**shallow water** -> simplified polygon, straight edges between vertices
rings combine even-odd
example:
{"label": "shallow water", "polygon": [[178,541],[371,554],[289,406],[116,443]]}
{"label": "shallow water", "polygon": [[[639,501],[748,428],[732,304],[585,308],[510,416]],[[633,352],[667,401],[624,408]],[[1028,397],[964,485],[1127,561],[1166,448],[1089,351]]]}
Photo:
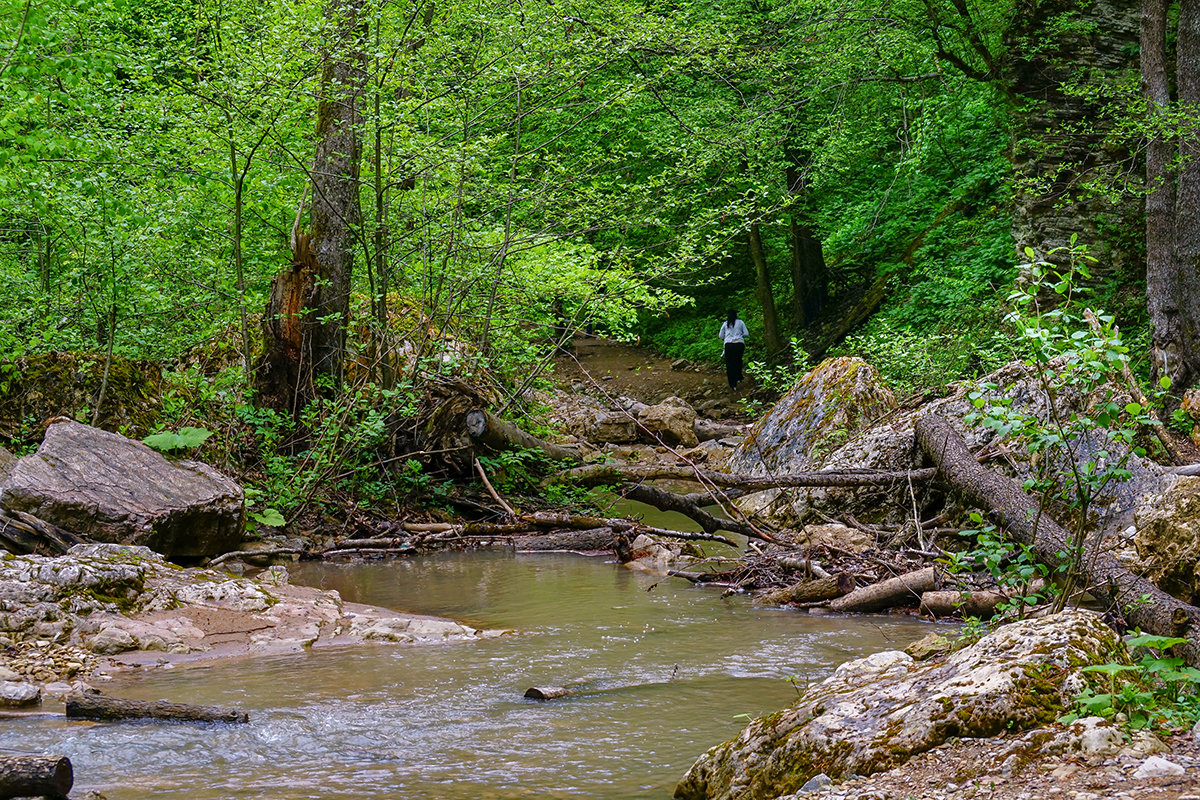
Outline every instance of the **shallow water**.
{"label": "shallow water", "polygon": [[[104,691],[135,698],[237,706],[251,712],[247,726],[88,723],[51,719],[0,720],[0,749],[67,754],[75,766],[77,796],[93,788],[112,800],[153,797],[222,798],[668,798],[675,783],[700,752],[736,734],[750,716],[777,710],[796,697],[794,682],[818,681],[845,659],[882,649],[901,647],[930,630],[923,622],[882,617],[814,617],[792,611],[754,608],[746,598],[721,599],[717,590],[636,573],[598,559],[573,554],[447,553],[373,565],[301,564],[292,569],[294,582],[339,589],[345,599],[458,618],[478,627],[515,631],[497,639],[425,647],[371,646],[152,671],[107,684]],[[528,687],[575,683],[585,692],[544,704],[521,697]]]}

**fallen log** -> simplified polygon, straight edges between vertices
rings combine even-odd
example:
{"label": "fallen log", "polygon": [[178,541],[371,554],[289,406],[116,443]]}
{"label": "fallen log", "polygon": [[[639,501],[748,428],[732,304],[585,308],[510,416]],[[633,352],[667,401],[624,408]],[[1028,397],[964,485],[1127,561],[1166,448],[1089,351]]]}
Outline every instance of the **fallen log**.
{"label": "fallen log", "polygon": [[835,470],[760,476],[725,473],[674,465],[656,465],[624,466],[613,464],[593,464],[568,469],[547,477],[545,483],[569,483],[581,486],[589,486],[658,480],[698,481],[716,486],[758,491],[779,488],[814,488],[876,486],[911,481],[915,483],[931,480],[937,471],[931,468],[905,471],[856,470]]}
{"label": "fallen log", "polygon": [[5,549],[17,554],[61,555],[76,544],[87,543],[87,539],[20,510],[0,510],[0,542],[5,543]]}
{"label": "fallen log", "polygon": [[65,800],[73,785],[73,770],[70,760],[64,756],[54,755],[50,756],[0,756],[0,800],[25,797],[43,797]]}
{"label": "fallen log", "polygon": [[545,441],[522,430],[515,425],[480,409],[476,409],[467,413],[465,421],[466,430],[473,440],[494,452],[515,449],[536,450],[542,452],[554,461],[566,461],[577,464],[582,462],[582,456],[573,449]]}
{"label": "fallen log", "polygon": [[593,529],[544,533],[533,535],[515,536],[511,540],[517,550],[534,551],[551,551],[555,550],[580,551],[592,551],[611,550],[614,545],[615,534],[611,527],[598,527]]}
{"label": "fallen log", "polygon": [[774,538],[764,533],[748,523],[736,520],[719,518],[691,502],[684,496],[645,484],[638,483],[623,488],[619,492],[626,498],[650,505],[662,511],[674,511],[688,517],[700,525],[704,532],[713,533],[722,530],[733,532],[752,538],[774,542]]}
{"label": "fallen log", "polygon": [[[920,446],[938,467],[939,473],[968,503],[986,511],[990,519],[1020,542],[1029,546],[1040,561],[1055,569],[1070,567],[1073,536],[1041,510],[1036,500],[1024,491],[1018,481],[988,470],[979,465],[961,435],[942,417],[929,413],[916,421],[915,432]],[[1186,638],[1178,652],[1190,665],[1200,667],[1200,608],[1185,603],[1165,592],[1149,581],[1129,571],[1122,563],[1102,549],[1102,536],[1092,536],[1082,560],[1082,577],[1093,595],[1123,616],[1130,626],[1155,635]]]}
{"label": "fallen log", "polygon": [[832,611],[866,613],[904,605],[918,603],[923,593],[938,589],[939,581],[936,568],[931,567],[891,578],[853,591],[832,601],[829,606]]}
{"label": "fallen log", "polygon": [[151,719],[175,721],[248,723],[248,713],[230,708],[181,704],[164,701],[141,701],[75,692],[66,697],[66,718],[107,721],[135,719]]}
{"label": "fallen log", "polygon": [[995,613],[998,606],[1010,599],[1005,593],[997,591],[929,591],[921,595],[920,613],[936,618],[959,617],[977,617],[981,619],[990,619]]}
{"label": "fallen log", "polygon": [[575,690],[570,689],[563,687],[532,687],[527,689],[523,696],[529,699],[541,700],[541,701],[566,697],[576,694]]}
{"label": "fallen log", "polygon": [[798,582],[787,587],[766,592],[755,599],[758,605],[782,605],[830,600],[846,595],[855,590],[855,581],[852,575],[844,573],[823,578],[818,578]]}

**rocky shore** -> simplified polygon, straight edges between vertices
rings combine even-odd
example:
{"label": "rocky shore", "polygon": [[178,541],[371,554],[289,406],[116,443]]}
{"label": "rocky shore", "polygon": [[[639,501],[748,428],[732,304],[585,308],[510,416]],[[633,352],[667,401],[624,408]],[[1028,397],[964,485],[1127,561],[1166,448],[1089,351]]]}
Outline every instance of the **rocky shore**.
{"label": "rocky shore", "polygon": [[336,592],[290,585],[285,567],[274,566],[253,577],[240,577],[219,570],[178,567],[146,547],[108,544],[76,545],[65,556],[5,555],[0,559],[0,704],[15,708],[37,704],[42,688],[61,693],[83,681],[99,680],[115,670],[330,646],[368,643],[423,644],[470,640],[491,634],[449,620],[345,602]]}

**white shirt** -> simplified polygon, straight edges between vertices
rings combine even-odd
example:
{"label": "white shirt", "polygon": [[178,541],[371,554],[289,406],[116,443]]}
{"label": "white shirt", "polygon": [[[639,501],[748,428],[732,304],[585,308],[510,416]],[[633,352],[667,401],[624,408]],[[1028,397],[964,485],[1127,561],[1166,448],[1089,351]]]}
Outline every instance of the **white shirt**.
{"label": "white shirt", "polygon": [[742,343],[748,334],[748,331],[743,321],[739,317],[731,327],[727,321],[722,323],[719,333],[719,337],[726,343]]}

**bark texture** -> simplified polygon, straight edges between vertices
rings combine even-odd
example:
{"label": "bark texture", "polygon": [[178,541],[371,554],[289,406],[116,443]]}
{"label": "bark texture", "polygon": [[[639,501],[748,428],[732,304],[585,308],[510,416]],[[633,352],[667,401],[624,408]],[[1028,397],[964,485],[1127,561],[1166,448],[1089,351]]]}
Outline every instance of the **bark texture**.
{"label": "bark texture", "polygon": [[939,582],[936,568],[930,567],[857,589],[830,602],[830,609],[835,611],[866,613],[904,605],[916,605],[924,592],[937,590]]}
{"label": "bark texture", "polygon": [[490,450],[497,452],[512,449],[523,449],[540,451],[552,459],[577,464],[582,462],[582,458],[578,452],[570,448],[545,441],[484,410],[476,409],[467,413],[465,420],[466,430],[473,440]]}
{"label": "bark texture", "polygon": [[66,798],[73,785],[73,770],[70,760],[63,756],[0,756],[0,800],[23,797]]}
{"label": "bark texture", "polygon": [[66,698],[66,718],[100,720],[153,719],[175,721],[246,723],[250,720],[245,712],[223,707],[199,706],[157,701],[149,702],[80,693],[76,692]]}
{"label": "bark texture", "polygon": [[[962,438],[945,419],[931,413],[917,420],[915,431],[920,446],[938,466],[941,475],[967,502],[986,511],[992,520],[1019,541],[1031,547],[1040,560],[1053,568],[1068,565],[1073,547],[1071,534],[1042,512],[1035,499],[1023,491],[1019,482],[980,466]],[[1200,666],[1200,610],[1171,596],[1147,580],[1132,573],[1116,559],[1105,551],[1098,537],[1093,536],[1083,559],[1083,577],[1091,593],[1122,615],[1130,625],[1157,635],[1187,637],[1188,641],[1180,647],[1180,653],[1192,666]]]}
{"label": "bark texture", "polygon": [[326,12],[331,27],[322,47],[323,67],[317,117],[317,145],[311,173],[312,197],[310,233],[293,232],[293,264],[275,278],[264,318],[265,349],[257,371],[257,387],[264,402],[294,413],[316,394],[322,380],[337,383],[343,378],[354,254],[361,234],[361,210],[358,196],[361,154],[361,112],[359,104],[366,78],[366,57],[363,51],[362,0],[329,0]]}

